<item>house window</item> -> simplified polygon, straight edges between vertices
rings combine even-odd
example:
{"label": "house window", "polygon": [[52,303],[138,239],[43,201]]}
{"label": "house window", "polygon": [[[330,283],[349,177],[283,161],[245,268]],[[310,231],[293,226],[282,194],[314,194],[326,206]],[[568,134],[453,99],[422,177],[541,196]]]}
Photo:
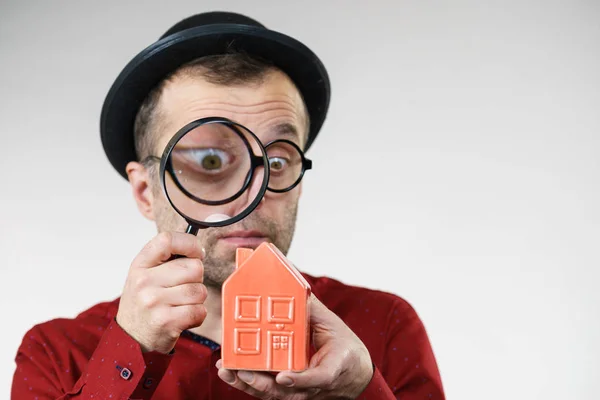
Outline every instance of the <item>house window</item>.
{"label": "house window", "polygon": [[234,328],[234,353],[239,354],[245,355],[260,354],[260,328]]}
{"label": "house window", "polygon": [[294,323],[294,297],[268,297],[268,321],[278,323]]}
{"label": "house window", "polygon": [[282,335],[274,335],[272,338],[272,346],[274,350],[279,350],[279,349],[283,350],[287,350],[289,345],[288,340],[288,336]]}
{"label": "house window", "polygon": [[235,321],[244,322],[260,322],[260,296],[236,295],[235,310]]}

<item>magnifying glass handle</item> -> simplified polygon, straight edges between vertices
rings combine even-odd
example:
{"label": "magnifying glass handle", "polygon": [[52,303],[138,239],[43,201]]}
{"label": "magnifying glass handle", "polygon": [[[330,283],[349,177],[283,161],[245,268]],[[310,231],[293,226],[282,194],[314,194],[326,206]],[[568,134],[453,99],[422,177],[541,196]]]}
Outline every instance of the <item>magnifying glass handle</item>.
{"label": "magnifying glass handle", "polygon": [[[194,235],[197,235],[199,229],[200,228],[192,224],[188,224],[188,226],[186,230],[186,233]],[[168,261],[170,261],[176,259],[181,258],[184,256],[175,254],[171,256]]]}
{"label": "magnifying glass handle", "polygon": [[193,224],[188,224],[188,226],[186,230],[186,233],[194,235],[198,235],[197,234],[199,230],[199,227]]}

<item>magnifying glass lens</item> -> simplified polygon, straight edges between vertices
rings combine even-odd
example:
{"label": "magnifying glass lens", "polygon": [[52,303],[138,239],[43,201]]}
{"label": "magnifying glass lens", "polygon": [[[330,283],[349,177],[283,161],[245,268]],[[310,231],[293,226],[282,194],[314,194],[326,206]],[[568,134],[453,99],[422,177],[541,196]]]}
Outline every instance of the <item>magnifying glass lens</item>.
{"label": "magnifying glass lens", "polygon": [[172,148],[166,163],[164,180],[165,190],[173,206],[189,219],[199,222],[216,222],[215,215],[220,215],[219,222],[226,224],[228,205],[234,202],[252,203],[253,199],[248,196],[261,196],[258,190],[250,191],[250,187],[262,187],[265,177],[263,168],[255,169],[257,162],[262,166],[261,147],[252,133],[240,126],[217,122],[201,124],[183,135]]}

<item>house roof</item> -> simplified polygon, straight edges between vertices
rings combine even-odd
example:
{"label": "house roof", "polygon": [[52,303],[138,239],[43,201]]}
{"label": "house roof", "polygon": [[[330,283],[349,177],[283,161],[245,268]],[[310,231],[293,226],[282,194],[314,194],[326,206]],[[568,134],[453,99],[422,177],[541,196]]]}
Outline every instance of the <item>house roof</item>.
{"label": "house roof", "polygon": [[255,250],[239,248],[237,254],[240,259],[240,264],[238,265],[238,269],[243,267],[245,265],[259,252],[265,252],[277,258],[281,265],[290,272],[290,274],[296,278],[300,285],[310,290],[311,288],[309,283],[274,244],[266,242],[262,242]]}

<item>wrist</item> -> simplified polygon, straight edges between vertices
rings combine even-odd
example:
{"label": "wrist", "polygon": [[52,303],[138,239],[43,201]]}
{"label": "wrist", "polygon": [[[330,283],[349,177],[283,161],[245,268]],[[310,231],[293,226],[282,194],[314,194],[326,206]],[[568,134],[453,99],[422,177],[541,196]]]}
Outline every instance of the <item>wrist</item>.
{"label": "wrist", "polygon": [[142,353],[156,352],[164,354],[169,354],[174,346],[169,347],[169,343],[163,343],[159,340],[152,340],[141,333],[132,328],[126,323],[122,319],[118,313],[115,320],[115,321],[125,333],[133,339],[140,347]]}

